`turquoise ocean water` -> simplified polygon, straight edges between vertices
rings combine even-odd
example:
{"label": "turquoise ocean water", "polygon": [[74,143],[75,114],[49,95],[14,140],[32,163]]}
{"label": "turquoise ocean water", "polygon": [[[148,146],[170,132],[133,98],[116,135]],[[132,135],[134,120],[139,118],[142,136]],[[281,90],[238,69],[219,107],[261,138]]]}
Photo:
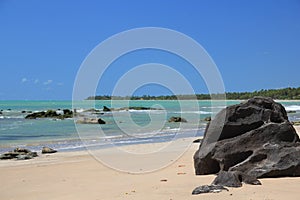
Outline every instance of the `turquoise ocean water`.
{"label": "turquoise ocean water", "polygon": [[[30,111],[35,112],[39,111],[63,109],[72,109],[72,101],[0,101],[0,110],[2,110],[0,116],[0,153],[10,150],[16,147],[24,147],[39,151],[44,146],[48,146],[63,151],[71,151],[84,149],[86,145],[94,146],[100,148],[105,147],[112,143],[116,145],[123,145],[145,143],[171,141],[175,136],[184,137],[203,136],[206,123],[200,120],[212,115],[225,106],[221,103],[208,101],[196,101],[193,103],[190,101],[140,101],[79,101],[74,103],[74,107],[77,111],[80,117],[95,118],[101,118],[108,123],[103,125],[79,124],[75,124],[76,119],[55,120],[53,119],[25,119],[26,114],[21,111]],[[288,115],[291,121],[300,121],[300,101],[289,101],[287,102],[281,102],[288,111],[297,111]],[[111,112],[101,112],[103,106],[118,108],[133,106],[153,107],[159,110],[126,110]],[[182,128],[179,123],[169,123],[168,120],[172,116],[180,116],[186,118],[188,122]],[[233,105],[241,101],[227,101],[225,105]],[[99,109],[100,112],[86,111],[92,108]],[[195,102],[198,106],[195,110]]]}

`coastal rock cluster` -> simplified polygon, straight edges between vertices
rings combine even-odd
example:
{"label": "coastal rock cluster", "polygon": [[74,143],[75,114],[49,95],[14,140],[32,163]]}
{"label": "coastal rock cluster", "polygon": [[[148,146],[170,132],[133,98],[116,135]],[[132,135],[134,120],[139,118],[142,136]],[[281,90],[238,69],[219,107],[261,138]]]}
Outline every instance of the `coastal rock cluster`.
{"label": "coastal rock cluster", "polygon": [[[11,151],[4,153],[0,155],[0,160],[26,160],[31,159],[38,156],[38,153],[36,152],[34,152],[28,149],[22,148],[16,148],[12,151]],[[42,150],[42,154],[46,154],[55,153],[58,151],[48,147],[43,147]]]}
{"label": "coastal rock cluster", "polygon": [[72,111],[68,109],[63,109],[65,110],[50,110],[38,112],[35,112],[31,114],[28,114],[25,118],[25,119],[29,119],[44,118],[55,118],[59,119],[72,118],[73,116],[73,111]]}
{"label": "coastal rock cluster", "polygon": [[[227,107],[218,113],[215,118],[208,125],[203,140],[194,156],[195,175],[218,174],[212,185],[218,185],[232,187],[238,187],[242,186],[242,182],[256,185],[261,184],[257,178],[284,177],[289,176],[291,177],[300,176],[300,144],[299,137],[288,119],[286,110],[281,104],[277,103],[270,98],[256,97],[240,104]],[[196,190],[193,194],[197,194]]]}
{"label": "coastal rock cluster", "polygon": [[17,148],[13,150],[13,151],[5,153],[1,155],[0,156],[0,160],[6,160],[10,159],[23,160],[31,159],[38,156],[37,153],[38,152],[33,152],[27,149],[23,148]]}
{"label": "coastal rock cluster", "polygon": [[103,106],[103,112],[119,111],[123,111],[126,110],[124,111],[133,110],[163,110],[159,108],[146,107],[142,106],[132,106],[128,107],[116,108],[108,108],[107,106]]}

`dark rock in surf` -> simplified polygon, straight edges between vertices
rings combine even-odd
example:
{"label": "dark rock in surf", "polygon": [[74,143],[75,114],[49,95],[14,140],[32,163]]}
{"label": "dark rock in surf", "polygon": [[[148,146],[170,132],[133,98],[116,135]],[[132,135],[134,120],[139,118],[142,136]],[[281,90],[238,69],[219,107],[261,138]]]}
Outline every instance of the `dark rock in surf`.
{"label": "dark rock in surf", "polygon": [[99,119],[95,118],[81,118],[77,120],[76,123],[79,124],[106,124],[106,122],[100,118]]}
{"label": "dark rock in surf", "polygon": [[106,122],[100,118],[98,120],[98,124],[106,124]]}
{"label": "dark rock in surf", "polygon": [[295,176],[300,176],[300,146],[299,137],[292,125],[289,121],[285,109],[281,104],[275,102],[270,98],[256,97],[237,105],[230,106],[222,110],[208,125],[202,142],[198,150],[194,156],[194,161],[195,173],[198,175],[213,174],[220,173],[213,183],[215,184],[232,187],[236,187],[241,186],[241,182],[257,185],[261,183],[256,178]]}
{"label": "dark rock in surf", "polygon": [[103,106],[103,111],[106,112],[110,112],[111,110],[111,109],[105,106]]}
{"label": "dark rock in surf", "polygon": [[167,121],[170,122],[187,122],[187,120],[181,117],[172,117]]}
{"label": "dark rock in surf", "polygon": [[204,118],[204,121],[209,122],[211,121],[211,117],[208,117]]}
{"label": "dark rock in surf", "polygon": [[59,110],[47,110],[46,112],[44,111],[39,112],[35,112],[26,116],[25,119],[29,119],[46,118],[52,118],[59,119],[72,118],[73,116],[73,112],[71,110],[67,109],[64,109],[62,112],[59,108]]}

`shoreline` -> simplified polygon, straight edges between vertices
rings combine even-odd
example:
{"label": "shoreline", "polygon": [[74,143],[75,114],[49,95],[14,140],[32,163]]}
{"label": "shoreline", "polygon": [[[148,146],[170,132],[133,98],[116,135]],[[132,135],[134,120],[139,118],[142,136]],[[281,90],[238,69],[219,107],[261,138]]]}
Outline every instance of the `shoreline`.
{"label": "shoreline", "polygon": [[[262,186],[246,185],[244,183],[242,188],[229,188],[228,192],[225,191],[217,194],[213,194],[191,195],[192,190],[196,187],[201,185],[210,184],[216,175],[198,176],[194,175],[193,159],[193,155],[199,147],[199,143],[192,143],[186,152],[177,160],[168,166],[154,172],[137,174],[132,174],[114,170],[102,164],[85,151],[73,152],[59,152],[55,154],[45,154],[32,160],[20,161],[0,161],[0,177],[4,184],[0,188],[0,199],[41,199],[45,200],[56,199],[61,200],[92,199],[111,200],[109,199],[147,200],[160,199],[185,200],[204,199],[229,200],[236,199],[247,200],[251,199],[255,200],[266,199],[278,200],[287,199],[295,200],[299,198],[299,191],[300,177],[261,179]],[[153,144],[143,144],[127,146],[128,150],[135,150],[140,151],[158,148],[154,142]],[[127,162],[127,158],[118,156],[112,153],[110,156],[117,159],[118,162]],[[300,126],[294,128],[300,133]],[[165,153],[173,152],[171,150]],[[145,155],[146,158],[150,156]]]}

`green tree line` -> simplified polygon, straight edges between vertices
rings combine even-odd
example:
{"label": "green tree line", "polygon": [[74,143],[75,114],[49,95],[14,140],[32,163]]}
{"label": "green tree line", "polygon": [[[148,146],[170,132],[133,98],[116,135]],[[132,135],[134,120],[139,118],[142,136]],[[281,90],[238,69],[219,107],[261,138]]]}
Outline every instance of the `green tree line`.
{"label": "green tree line", "polygon": [[[296,88],[287,87],[289,88],[277,89],[269,89],[267,90],[263,89],[258,91],[250,92],[226,92],[226,99],[233,100],[243,100],[258,96],[270,97],[274,99],[285,100],[300,100],[300,87]],[[198,100],[208,100],[212,98],[217,99],[219,95],[220,96],[225,96],[222,94],[198,94],[194,95],[169,95],[153,96],[149,95],[137,96],[124,96],[126,97],[116,96],[103,95],[91,96],[86,99],[89,100],[123,100],[178,100],[176,99],[184,100],[188,100],[195,99],[195,95]]]}

